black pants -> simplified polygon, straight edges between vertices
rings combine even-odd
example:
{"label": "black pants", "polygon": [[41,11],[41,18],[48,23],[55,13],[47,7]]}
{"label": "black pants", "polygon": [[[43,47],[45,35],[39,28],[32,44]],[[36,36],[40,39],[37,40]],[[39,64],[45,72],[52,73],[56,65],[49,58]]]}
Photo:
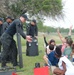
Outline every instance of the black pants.
{"label": "black pants", "polygon": [[6,66],[6,63],[8,56],[11,57],[13,65],[14,66],[18,65],[17,64],[17,51],[16,44],[12,37],[8,34],[7,33],[3,33],[3,34],[0,39],[3,47],[2,58],[2,67]]}
{"label": "black pants", "polygon": [[12,40],[10,48],[9,58],[11,62],[12,60],[13,66],[15,66],[17,65],[17,49],[15,40]]}

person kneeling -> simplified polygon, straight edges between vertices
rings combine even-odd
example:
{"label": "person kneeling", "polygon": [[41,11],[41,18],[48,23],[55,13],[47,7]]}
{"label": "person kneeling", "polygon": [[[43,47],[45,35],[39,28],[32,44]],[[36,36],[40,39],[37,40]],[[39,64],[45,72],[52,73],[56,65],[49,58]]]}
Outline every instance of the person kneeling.
{"label": "person kneeling", "polygon": [[60,48],[58,46],[55,50],[55,55],[59,60],[58,64],[59,68],[54,69],[53,73],[56,75],[74,75],[74,67],[71,62],[66,56],[62,56],[62,53]]}
{"label": "person kneeling", "polygon": [[43,56],[43,58],[48,66],[52,66],[50,65],[54,66],[57,66],[58,62],[58,58],[55,57],[54,45],[49,45],[49,50],[50,51],[46,50],[46,55]]}

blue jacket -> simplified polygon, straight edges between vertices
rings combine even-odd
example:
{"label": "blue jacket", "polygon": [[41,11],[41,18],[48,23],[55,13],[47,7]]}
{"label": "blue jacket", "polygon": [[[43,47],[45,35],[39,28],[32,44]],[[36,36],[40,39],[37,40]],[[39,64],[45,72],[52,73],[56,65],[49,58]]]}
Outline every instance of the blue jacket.
{"label": "blue jacket", "polygon": [[57,66],[58,64],[59,59],[55,57],[55,52],[53,50],[49,55],[48,53],[48,58],[51,63],[53,66]]}

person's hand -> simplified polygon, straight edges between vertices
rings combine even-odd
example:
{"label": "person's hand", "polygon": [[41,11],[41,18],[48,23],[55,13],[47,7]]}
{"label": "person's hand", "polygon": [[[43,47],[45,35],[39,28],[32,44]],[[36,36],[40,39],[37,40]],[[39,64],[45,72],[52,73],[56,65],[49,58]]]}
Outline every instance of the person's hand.
{"label": "person's hand", "polygon": [[62,73],[59,75],[65,75],[65,72],[63,70]]}
{"label": "person's hand", "polygon": [[32,40],[31,36],[26,36],[26,40],[29,42],[32,42]]}
{"label": "person's hand", "polygon": [[72,29],[73,25],[71,25],[70,27],[70,31]]}

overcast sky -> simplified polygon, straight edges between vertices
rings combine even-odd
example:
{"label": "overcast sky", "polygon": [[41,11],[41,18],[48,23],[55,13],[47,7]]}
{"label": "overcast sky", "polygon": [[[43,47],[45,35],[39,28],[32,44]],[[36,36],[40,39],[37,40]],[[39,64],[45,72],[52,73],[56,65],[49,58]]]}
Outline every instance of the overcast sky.
{"label": "overcast sky", "polygon": [[63,3],[65,3],[64,9],[63,9],[66,17],[64,17],[64,20],[61,20],[57,21],[59,22],[48,19],[46,20],[45,21],[44,25],[56,27],[60,27],[69,28],[72,24],[74,29],[74,0],[63,0]]}

